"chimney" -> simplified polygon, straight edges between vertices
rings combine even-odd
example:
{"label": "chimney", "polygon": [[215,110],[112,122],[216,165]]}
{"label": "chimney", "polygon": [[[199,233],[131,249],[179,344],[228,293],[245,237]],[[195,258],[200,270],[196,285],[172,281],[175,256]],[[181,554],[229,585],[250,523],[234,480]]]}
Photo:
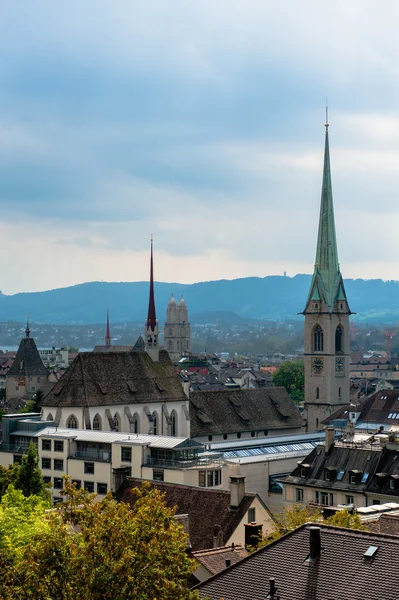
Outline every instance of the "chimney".
{"label": "chimney", "polygon": [[321,531],[320,527],[314,526],[309,527],[310,541],[310,560],[315,560],[319,558],[321,553]]}
{"label": "chimney", "polygon": [[241,476],[230,476],[230,509],[237,509],[240,505],[245,495],[245,477]]}
{"label": "chimney", "polygon": [[347,425],[346,426],[345,435],[347,439],[349,438],[353,438],[355,434],[355,425],[353,421],[348,421]]}
{"label": "chimney", "polygon": [[334,428],[329,426],[326,430],[325,437],[325,452],[327,455],[334,444],[335,436]]}
{"label": "chimney", "polygon": [[221,525],[215,525],[213,529],[213,548],[223,547],[223,533]]}
{"label": "chimney", "polygon": [[270,578],[269,581],[269,592],[267,596],[267,600],[273,600],[277,591],[277,587],[275,585],[275,580],[274,578]]}

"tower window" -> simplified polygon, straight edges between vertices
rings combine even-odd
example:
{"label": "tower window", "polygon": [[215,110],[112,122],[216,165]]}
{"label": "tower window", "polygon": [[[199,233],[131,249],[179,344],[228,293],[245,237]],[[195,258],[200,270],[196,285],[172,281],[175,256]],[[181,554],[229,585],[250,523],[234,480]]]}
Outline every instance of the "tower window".
{"label": "tower window", "polygon": [[313,337],[313,351],[316,352],[322,352],[324,349],[324,336],[322,328],[318,325],[317,325],[314,330]]}
{"label": "tower window", "polygon": [[174,409],[171,413],[170,421],[171,427],[171,434],[172,436],[176,436],[177,434],[177,414],[175,410]]}
{"label": "tower window", "polygon": [[338,390],[338,396],[340,400],[341,398],[341,387],[339,387]]}
{"label": "tower window", "polygon": [[335,333],[335,352],[340,354],[343,350],[343,329],[341,325],[338,325],[338,326]]}
{"label": "tower window", "polygon": [[316,399],[319,399],[320,396],[320,392],[319,387],[316,387]]}

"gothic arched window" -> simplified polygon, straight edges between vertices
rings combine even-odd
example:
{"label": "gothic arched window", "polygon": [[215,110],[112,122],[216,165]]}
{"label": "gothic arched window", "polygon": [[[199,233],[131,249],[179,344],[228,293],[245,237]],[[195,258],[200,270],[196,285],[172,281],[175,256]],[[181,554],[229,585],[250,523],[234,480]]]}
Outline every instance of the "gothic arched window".
{"label": "gothic arched window", "polygon": [[131,432],[137,434],[139,433],[139,417],[137,413],[136,412],[133,416],[133,419],[131,425]]}
{"label": "gothic arched window", "polygon": [[93,430],[101,430],[102,428],[102,423],[100,415],[98,413],[94,416],[93,423]]}
{"label": "gothic arched window", "polygon": [[47,421],[54,421],[53,417],[51,413],[49,413],[47,417]]}
{"label": "gothic arched window", "polygon": [[171,418],[170,416],[171,424],[171,435],[173,436],[177,436],[177,414],[175,410],[174,409],[171,413]]}
{"label": "gothic arched window", "polygon": [[335,353],[339,353],[343,352],[343,329],[341,325],[338,325],[338,326],[335,333]]}
{"label": "gothic arched window", "polygon": [[78,421],[75,415],[70,415],[67,421],[67,428],[74,429],[78,429]]}
{"label": "gothic arched window", "polygon": [[118,413],[115,413],[114,417],[113,421],[114,420],[115,431],[118,432],[120,432],[121,428],[121,421],[120,417]]}
{"label": "gothic arched window", "polygon": [[313,337],[313,351],[316,352],[322,352],[324,349],[324,336],[322,328],[318,325],[317,325],[314,330]]}
{"label": "gothic arched window", "polygon": [[158,420],[158,415],[156,411],[154,411],[152,415],[153,419],[153,433],[154,435],[158,435],[158,429],[159,425]]}

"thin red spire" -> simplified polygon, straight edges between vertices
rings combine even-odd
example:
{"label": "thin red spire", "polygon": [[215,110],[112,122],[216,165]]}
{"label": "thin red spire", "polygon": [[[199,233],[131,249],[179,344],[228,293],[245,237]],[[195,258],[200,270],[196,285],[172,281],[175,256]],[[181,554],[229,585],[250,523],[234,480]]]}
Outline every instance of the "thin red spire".
{"label": "thin red spire", "polygon": [[156,325],[156,315],[154,294],[154,290],[153,267],[153,239],[151,235],[151,247],[150,270],[150,289],[149,302],[147,322],[147,328],[154,332]]}
{"label": "thin red spire", "polygon": [[107,309],[107,318],[106,329],[105,344],[108,349],[111,345],[110,325],[109,322],[109,309]]}

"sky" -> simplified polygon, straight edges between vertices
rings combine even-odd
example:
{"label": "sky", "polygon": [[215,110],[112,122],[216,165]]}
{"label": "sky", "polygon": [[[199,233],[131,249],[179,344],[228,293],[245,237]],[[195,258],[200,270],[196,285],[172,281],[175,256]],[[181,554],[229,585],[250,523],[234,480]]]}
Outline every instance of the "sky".
{"label": "sky", "polygon": [[344,277],[399,279],[399,246],[397,239],[399,216],[399,69],[397,31],[399,5],[396,1],[342,0],[281,0],[69,0],[1,2],[0,37],[0,289],[7,294],[57,288],[89,281],[135,281],[148,279],[150,234],[154,235],[155,275],[158,281],[189,282],[277,274],[312,273],[315,254],[322,173],[326,97],[329,105],[331,167],[339,256]]}

